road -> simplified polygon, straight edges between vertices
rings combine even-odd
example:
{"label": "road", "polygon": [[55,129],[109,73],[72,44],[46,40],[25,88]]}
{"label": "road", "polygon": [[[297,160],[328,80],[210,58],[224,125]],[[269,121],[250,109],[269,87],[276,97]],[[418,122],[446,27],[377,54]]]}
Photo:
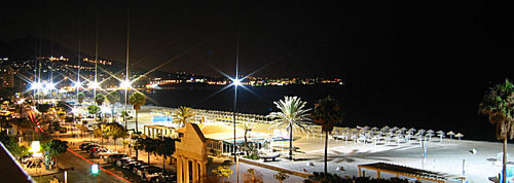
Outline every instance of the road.
{"label": "road", "polygon": [[[92,182],[113,183],[124,183],[128,182],[111,174],[101,169],[99,175],[91,175],[91,163],[69,151],[59,157],[58,162],[59,160],[59,166],[64,169],[73,167],[75,171],[68,171],[68,182],[78,183],[87,182]],[[62,181],[62,175],[58,176]],[[102,164],[99,166],[103,166]]]}

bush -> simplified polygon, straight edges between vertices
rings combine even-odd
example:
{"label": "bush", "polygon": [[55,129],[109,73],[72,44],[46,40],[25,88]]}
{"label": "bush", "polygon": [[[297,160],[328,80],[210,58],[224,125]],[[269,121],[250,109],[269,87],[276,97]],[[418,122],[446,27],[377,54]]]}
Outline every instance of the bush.
{"label": "bush", "polygon": [[313,176],[309,176],[309,178],[304,180],[304,183],[318,183],[316,182],[325,183],[409,183],[408,179],[393,178],[387,179],[381,178],[359,177],[345,177],[343,178],[337,175],[333,174],[327,174],[327,178],[326,181],[324,177],[325,177],[323,172],[319,173],[320,172],[313,172]]}

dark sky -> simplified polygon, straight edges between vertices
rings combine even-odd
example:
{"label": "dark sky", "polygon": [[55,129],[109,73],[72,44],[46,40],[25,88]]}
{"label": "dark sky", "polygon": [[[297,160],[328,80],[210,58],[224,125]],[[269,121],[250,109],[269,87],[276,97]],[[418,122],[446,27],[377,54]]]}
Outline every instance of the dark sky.
{"label": "dark sky", "polygon": [[73,49],[77,49],[80,28],[81,49],[94,56],[96,13],[97,7],[99,12],[99,57],[121,61],[125,61],[127,9],[130,9],[130,59],[133,64],[145,68],[151,68],[186,52],[175,60],[164,66],[163,70],[181,70],[210,75],[217,74],[208,64],[227,73],[232,73],[234,69],[236,44],[236,36],[240,39],[240,69],[242,74],[248,74],[266,65],[257,75],[262,76],[328,76],[350,78],[377,74],[381,77],[401,77],[426,71],[430,73],[464,75],[481,72],[492,64],[512,60],[511,50],[513,33],[508,23],[513,17],[505,6],[480,2],[468,2],[461,4],[445,4],[402,1],[355,2],[351,1],[338,2],[326,1],[170,1],[100,1],[97,6],[97,1],[17,1],[3,2],[0,23],[4,27],[0,31],[0,40],[7,42],[29,35],[38,36],[55,41]]}
{"label": "dark sky", "polygon": [[402,113],[406,114],[405,120],[418,120],[424,123],[445,122],[456,128],[466,126],[471,130],[479,131],[492,126],[485,124],[487,120],[477,114],[477,107],[481,97],[488,86],[508,78],[514,79],[513,64],[514,49],[513,44],[514,32],[512,24],[514,15],[509,4],[497,4],[491,1],[442,2],[397,0],[369,2],[357,1],[244,1],[214,0],[201,2],[188,0],[176,1],[101,1],[97,7],[95,0],[71,1],[44,0],[40,1],[11,1],[2,3],[0,14],[0,41],[9,42],[21,37],[41,35],[44,39],[51,39],[70,48],[77,49],[80,26],[82,50],[94,56],[96,11],[99,6],[99,57],[121,61],[125,61],[126,41],[127,9],[130,9],[130,60],[133,65],[144,68],[152,68],[173,58],[178,57],[160,69],[168,71],[180,70],[206,75],[217,75],[216,68],[233,76],[235,64],[236,41],[239,36],[240,50],[240,74],[247,74],[262,68],[255,76],[321,76],[340,77],[345,81],[347,89],[346,101],[360,112],[352,114],[352,119],[381,120],[393,120],[401,118]]}

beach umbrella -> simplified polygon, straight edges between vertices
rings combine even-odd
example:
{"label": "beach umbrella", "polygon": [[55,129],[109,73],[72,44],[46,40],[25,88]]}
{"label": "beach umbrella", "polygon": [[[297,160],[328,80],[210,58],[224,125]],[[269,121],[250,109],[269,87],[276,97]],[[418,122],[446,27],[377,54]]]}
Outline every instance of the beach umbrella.
{"label": "beach umbrella", "polygon": [[408,135],[412,135],[413,133],[414,132],[409,130],[405,133]]}
{"label": "beach umbrella", "polygon": [[460,133],[458,133],[454,136],[457,137],[460,141],[461,139],[464,135]]}
{"label": "beach umbrella", "polygon": [[426,135],[424,135],[429,137],[429,141],[431,141],[431,137],[434,136],[434,131],[430,129],[428,131],[427,129]]}
{"label": "beach umbrella", "polygon": [[446,134],[441,130],[440,130],[435,133],[439,135],[440,134],[444,134],[442,135]]}
{"label": "beach umbrella", "polygon": [[450,131],[446,134],[450,136],[450,140],[452,140],[452,137],[456,134],[452,131]]}
{"label": "beach umbrella", "polygon": [[437,136],[441,137],[440,138],[440,142],[442,142],[442,139],[444,136],[445,135],[444,132],[442,133],[437,133]]}
{"label": "beach umbrella", "polygon": [[418,131],[414,128],[410,128],[409,131],[414,131],[412,132]]}
{"label": "beach umbrella", "polygon": [[405,127],[401,127],[403,128],[398,129],[403,132],[407,130],[407,128]]}

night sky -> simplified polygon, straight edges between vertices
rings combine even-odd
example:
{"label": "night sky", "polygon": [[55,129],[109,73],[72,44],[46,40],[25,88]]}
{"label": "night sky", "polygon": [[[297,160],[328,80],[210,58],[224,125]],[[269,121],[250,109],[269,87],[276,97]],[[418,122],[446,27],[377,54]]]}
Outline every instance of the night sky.
{"label": "night sky", "polygon": [[[376,2],[346,1],[182,1],[99,1],[99,57],[121,61],[125,61],[126,41],[127,9],[130,9],[130,60],[134,67],[152,68],[182,53],[178,58],[160,69],[167,71],[184,71],[213,76],[218,75],[217,69],[230,75],[234,73],[237,37],[240,44],[239,69],[243,75],[262,69],[254,75],[275,77],[308,76],[341,77],[347,85],[347,100],[350,106],[358,105],[370,113],[353,114],[351,118],[368,120],[397,119],[402,114],[409,114],[404,121],[417,120],[429,124],[436,120],[444,120],[456,128],[466,126],[474,130],[482,130],[487,120],[477,114],[479,101],[486,88],[507,78],[514,79],[513,46],[514,31],[511,25],[514,18],[510,5],[484,1],[446,2],[380,1]],[[21,1],[3,2],[0,19],[0,40],[6,43],[27,36],[40,36],[57,42],[76,50],[80,26],[82,48],[84,52],[94,56],[96,14],[97,6],[96,1],[49,1]]]}

